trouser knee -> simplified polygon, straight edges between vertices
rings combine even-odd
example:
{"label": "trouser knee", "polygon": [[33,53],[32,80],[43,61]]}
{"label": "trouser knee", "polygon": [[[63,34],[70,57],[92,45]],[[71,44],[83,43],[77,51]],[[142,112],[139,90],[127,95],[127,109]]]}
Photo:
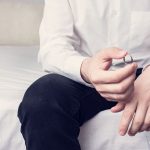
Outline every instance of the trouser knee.
{"label": "trouser knee", "polygon": [[21,122],[23,122],[23,118],[24,119],[28,117],[28,119],[35,119],[35,116],[40,115],[41,115],[42,118],[42,115],[50,114],[49,118],[53,118],[56,115],[58,115],[58,110],[64,111],[64,112],[69,114],[73,116],[76,115],[77,112],[79,108],[79,103],[73,98],[75,94],[76,94],[74,89],[70,89],[75,87],[73,86],[71,86],[73,81],[67,78],[57,74],[50,74],[43,77],[42,77],[36,81],[29,87],[25,93],[22,101],[19,107],[18,114],[18,116]]}

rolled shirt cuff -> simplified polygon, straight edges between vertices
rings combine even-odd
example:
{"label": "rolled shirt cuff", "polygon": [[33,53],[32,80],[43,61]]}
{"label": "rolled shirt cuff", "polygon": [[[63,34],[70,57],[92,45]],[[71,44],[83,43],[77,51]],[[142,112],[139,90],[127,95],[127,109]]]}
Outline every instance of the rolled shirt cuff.
{"label": "rolled shirt cuff", "polygon": [[93,85],[86,82],[86,80],[85,82],[81,76],[81,66],[84,59],[89,58],[87,57],[81,56],[77,56],[75,57],[71,57],[68,59],[67,60],[67,66],[66,64],[64,69],[67,74],[67,71],[70,75],[70,78],[74,79],[73,80],[85,85],[89,87],[93,88]]}
{"label": "rolled shirt cuff", "polygon": [[147,64],[143,66],[142,73],[145,69],[146,71],[146,68],[150,67],[150,64]]}

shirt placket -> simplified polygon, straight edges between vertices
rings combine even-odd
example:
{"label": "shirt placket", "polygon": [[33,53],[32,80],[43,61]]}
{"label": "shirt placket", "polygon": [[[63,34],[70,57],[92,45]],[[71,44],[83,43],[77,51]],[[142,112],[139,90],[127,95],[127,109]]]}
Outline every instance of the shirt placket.
{"label": "shirt placket", "polygon": [[118,46],[118,36],[119,38],[118,34],[119,34],[118,32],[119,22],[120,6],[120,0],[110,0],[110,6],[111,4],[109,12],[108,31],[108,45],[111,46]]}

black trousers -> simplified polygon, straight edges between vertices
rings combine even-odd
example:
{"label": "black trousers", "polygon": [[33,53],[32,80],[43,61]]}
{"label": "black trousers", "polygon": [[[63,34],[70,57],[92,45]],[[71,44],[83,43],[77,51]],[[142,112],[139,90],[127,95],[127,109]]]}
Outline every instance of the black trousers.
{"label": "black trousers", "polygon": [[78,140],[79,130],[80,132],[80,126],[99,112],[110,108],[114,106],[117,102],[109,102],[104,99],[95,89],[88,87],[63,76],[56,74],[50,74],[42,77],[33,83],[27,90],[21,103],[19,107],[18,114],[21,124],[21,132],[24,138],[27,150],[80,150],[80,146]]}

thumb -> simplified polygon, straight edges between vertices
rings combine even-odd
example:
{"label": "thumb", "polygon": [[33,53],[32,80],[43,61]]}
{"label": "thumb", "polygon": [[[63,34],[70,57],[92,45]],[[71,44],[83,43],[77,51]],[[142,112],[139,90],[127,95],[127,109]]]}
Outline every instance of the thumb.
{"label": "thumb", "polygon": [[116,113],[121,111],[125,108],[125,104],[120,102],[118,102],[115,106],[111,108],[111,112]]}
{"label": "thumb", "polygon": [[117,48],[109,48],[105,49],[99,53],[100,58],[105,61],[109,61],[113,59],[120,59],[126,56],[127,55],[127,51]]}

